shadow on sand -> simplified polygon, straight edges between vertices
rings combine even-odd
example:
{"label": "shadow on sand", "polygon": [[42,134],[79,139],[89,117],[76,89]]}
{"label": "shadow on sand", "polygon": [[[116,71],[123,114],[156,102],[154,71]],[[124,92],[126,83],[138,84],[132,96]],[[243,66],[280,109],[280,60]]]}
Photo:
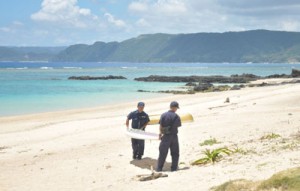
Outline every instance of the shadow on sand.
{"label": "shadow on sand", "polygon": [[[154,171],[155,169],[156,171],[157,159],[154,159],[147,157],[140,160],[133,160],[129,163],[136,166],[140,168],[145,169],[151,170],[151,166],[152,166]],[[171,169],[171,163],[169,162],[165,162],[163,169],[163,171],[170,171]],[[186,167],[184,168],[178,169],[181,170],[185,170],[190,168]]]}

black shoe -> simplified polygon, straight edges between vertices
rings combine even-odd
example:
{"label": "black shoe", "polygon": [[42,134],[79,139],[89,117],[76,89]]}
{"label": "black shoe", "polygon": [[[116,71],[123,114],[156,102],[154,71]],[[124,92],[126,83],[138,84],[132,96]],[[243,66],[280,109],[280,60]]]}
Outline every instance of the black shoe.
{"label": "black shoe", "polygon": [[142,158],[141,154],[140,156],[139,154],[136,158],[136,159],[141,160]]}
{"label": "black shoe", "polygon": [[134,160],[138,158],[137,157],[136,155],[132,155],[134,156],[132,157]]}

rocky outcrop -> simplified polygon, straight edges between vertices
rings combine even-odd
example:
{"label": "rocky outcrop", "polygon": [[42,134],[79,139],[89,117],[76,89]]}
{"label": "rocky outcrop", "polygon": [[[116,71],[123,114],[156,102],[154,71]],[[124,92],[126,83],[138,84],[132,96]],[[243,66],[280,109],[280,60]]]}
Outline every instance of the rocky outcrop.
{"label": "rocky outcrop", "polygon": [[[147,81],[168,82],[186,82],[185,86],[187,87],[185,91],[172,90],[162,91],[152,91],[138,90],[138,92],[145,92],[162,93],[185,94],[193,94],[199,92],[204,92],[202,93],[209,92],[223,91],[234,90],[239,90],[246,87],[257,87],[272,86],[288,84],[300,83],[300,80],[296,79],[290,79],[289,81],[285,81],[280,83],[270,83],[264,82],[257,84],[252,83],[248,84],[243,84],[260,79],[279,78],[283,78],[300,77],[300,70],[293,69],[291,75],[283,74],[277,74],[271,75],[264,77],[257,76],[252,74],[232,75],[230,77],[220,76],[162,76],[152,75],[148,77],[137,78],[134,80],[149,82]],[[219,83],[227,83],[225,84],[233,83],[237,83],[232,86],[226,85],[216,85]]]}
{"label": "rocky outcrop", "polygon": [[239,90],[245,87],[245,85],[235,85],[231,87],[230,90]]}
{"label": "rocky outcrop", "polygon": [[110,75],[108,76],[97,77],[87,76],[72,76],[67,79],[72,80],[104,80],[119,79],[128,79],[122,76],[114,76]]}
{"label": "rocky outcrop", "polygon": [[300,77],[300,70],[294,69],[292,69],[292,71],[291,76],[294,77]]}
{"label": "rocky outcrop", "polygon": [[136,81],[153,82],[183,82],[187,83],[186,86],[197,86],[196,82],[197,83],[236,83],[240,84],[242,83],[246,83],[260,79],[273,78],[283,78],[300,77],[300,70],[294,69],[292,69],[292,71],[290,75],[286,74],[276,74],[263,77],[252,74],[244,74],[240,75],[236,74],[229,76],[231,77],[225,76],[167,76],[151,75],[147,77],[145,77],[135,78]]}
{"label": "rocky outcrop", "polygon": [[195,94],[195,91],[190,90],[184,91],[174,90],[156,91],[140,90],[136,91],[138,92],[151,93],[164,93],[179,94]]}
{"label": "rocky outcrop", "polygon": [[225,76],[167,76],[151,75],[147,77],[145,77],[135,78],[136,81],[155,82],[184,82],[189,84],[190,85],[194,85],[191,83],[195,82],[204,83],[247,83],[258,79],[261,78],[252,74],[244,74],[242,75],[233,75],[229,77]]}
{"label": "rocky outcrop", "polygon": [[199,83],[198,85],[194,86],[193,90],[197,92],[203,91],[207,91],[213,87],[213,85],[209,83]]}
{"label": "rocky outcrop", "polygon": [[275,75],[271,75],[264,77],[267,78],[290,78],[291,76],[292,75],[282,74],[273,74]]}

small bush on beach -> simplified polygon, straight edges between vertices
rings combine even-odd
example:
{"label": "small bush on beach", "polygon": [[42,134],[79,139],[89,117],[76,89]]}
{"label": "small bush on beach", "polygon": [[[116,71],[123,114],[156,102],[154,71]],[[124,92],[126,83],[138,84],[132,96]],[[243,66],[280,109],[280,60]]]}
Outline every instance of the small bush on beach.
{"label": "small bush on beach", "polygon": [[300,168],[294,168],[296,169],[291,169],[284,171],[278,173],[274,175],[269,179],[262,182],[258,188],[258,189],[263,190],[271,190],[275,188],[275,189],[293,191],[299,191],[300,189]]}
{"label": "small bush on beach", "polygon": [[227,148],[219,148],[217,149],[212,150],[206,149],[207,150],[203,151],[203,155],[204,153],[205,157],[199,159],[193,162],[192,161],[192,165],[204,165],[209,163],[213,163],[213,164],[219,160],[222,156],[222,154],[226,154],[229,155],[233,152]]}
{"label": "small bush on beach", "polygon": [[292,169],[290,169],[274,174],[272,177],[266,180],[258,182],[253,182],[245,180],[236,180],[227,182],[219,186],[211,188],[212,191],[238,191],[242,190],[247,191],[267,191],[271,190],[290,191],[299,191],[300,189],[300,167]]}
{"label": "small bush on beach", "polygon": [[265,139],[269,140],[278,138],[282,137],[278,134],[272,133],[267,135],[266,135],[262,137],[261,136],[261,140],[267,140]]}
{"label": "small bush on beach", "polygon": [[211,145],[209,146],[220,143],[214,138],[213,138],[206,140],[198,145],[202,146]]}

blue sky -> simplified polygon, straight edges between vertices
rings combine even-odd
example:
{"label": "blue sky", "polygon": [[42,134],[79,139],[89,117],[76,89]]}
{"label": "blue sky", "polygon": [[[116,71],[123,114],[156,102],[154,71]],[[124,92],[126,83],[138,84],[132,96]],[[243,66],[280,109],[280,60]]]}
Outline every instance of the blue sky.
{"label": "blue sky", "polygon": [[62,46],[82,43],[87,44],[91,44],[97,41],[120,41],[135,37],[141,34],[158,33],[181,33],[214,32],[239,31],[259,29],[290,31],[300,31],[300,0],[247,0],[1,0],[0,5],[0,46]]}

